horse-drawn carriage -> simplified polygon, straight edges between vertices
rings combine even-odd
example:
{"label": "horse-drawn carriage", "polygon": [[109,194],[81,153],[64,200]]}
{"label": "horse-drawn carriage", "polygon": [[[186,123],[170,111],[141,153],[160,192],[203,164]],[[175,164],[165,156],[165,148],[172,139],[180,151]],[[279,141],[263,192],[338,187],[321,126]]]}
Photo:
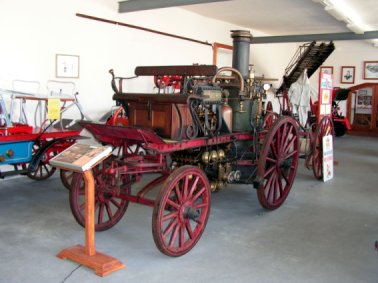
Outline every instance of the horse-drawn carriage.
{"label": "horse-drawn carriage", "polygon": [[[300,155],[300,136],[311,136],[311,146],[306,155],[312,157],[315,177],[321,178],[322,136],[332,132],[332,123],[326,119],[304,131],[300,128],[297,120],[289,115],[277,115],[263,111],[262,100],[266,90],[263,80],[255,78],[248,66],[250,37],[249,32],[235,31],[232,35],[234,42],[234,67],[218,68],[212,65],[137,67],[134,73],[138,76],[155,76],[155,82],[164,82],[165,86],[169,85],[169,77],[173,76],[177,93],[127,93],[122,91],[122,86],[127,78],[116,77],[111,70],[114,98],[127,114],[129,125],[125,127],[107,125],[102,123],[81,122],[81,126],[88,130],[100,143],[110,145],[114,148],[113,154],[93,169],[95,181],[95,231],[107,230],[119,222],[127,209],[129,202],[137,203],[153,207],[152,222],[153,238],[160,251],[169,256],[180,256],[192,249],[203,233],[210,213],[211,193],[218,191],[232,183],[247,184],[257,192],[258,200],[264,208],[272,210],[282,205],[289,193],[294,182]],[[70,194],[70,207],[75,218],[83,227],[85,222],[83,178],[78,173],[73,179]],[[152,174],[153,180],[137,191],[134,186],[146,174]],[[159,192],[153,192],[159,186]]]}

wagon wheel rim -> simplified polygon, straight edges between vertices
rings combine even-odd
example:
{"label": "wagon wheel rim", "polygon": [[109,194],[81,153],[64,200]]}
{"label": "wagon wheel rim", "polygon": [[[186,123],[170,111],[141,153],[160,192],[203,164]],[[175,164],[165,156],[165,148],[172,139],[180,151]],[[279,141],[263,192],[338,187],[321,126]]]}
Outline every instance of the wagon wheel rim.
{"label": "wagon wheel rim", "polygon": [[[114,158],[110,157],[104,161],[99,165],[92,169],[94,178],[95,188],[95,231],[102,231],[107,230],[114,226],[121,220],[127,209],[129,201],[125,200],[125,196],[130,193],[130,184],[128,181],[128,176],[124,175],[121,180],[122,184],[119,186],[111,186],[115,180],[111,180],[104,172],[104,169],[109,167],[109,165]],[[70,204],[71,212],[78,223],[85,228],[85,194],[84,179],[82,174],[74,173],[70,194]]]}
{"label": "wagon wheel rim", "polygon": [[[49,148],[43,155],[35,171],[34,172],[30,172],[26,175],[30,178],[38,181],[47,179],[52,176],[55,172],[56,168],[50,165],[49,162],[56,154],[57,156],[57,152]],[[32,151],[33,155],[40,149],[40,146],[34,143]]]}
{"label": "wagon wheel rim", "polygon": [[291,189],[297,170],[299,154],[299,139],[298,128],[295,120],[290,117],[281,117],[276,122],[266,136],[264,142],[259,158],[257,176],[258,185],[257,192],[259,202],[264,208],[272,210],[281,206],[287,197]]}
{"label": "wagon wheel rim", "polygon": [[323,177],[323,149],[322,140],[324,136],[329,135],[333,135],[333,123],[330,117],[328,116],[324,116],[319,123],[316,128],[312,145],[312,165],[314,177],[317,179],[322,179]]}
{"label": "wagon wheel rim", "polygon": [[69,170],[60,169],[60,178],[64,187],[68,189],[69,190],[71,190],[72,182],[73,182],[74,172]]}
{"label": "wagon wheel rim", "polygon": [[180,256],[186,253],[192,249],[201,237],[206,226],[210,212],[211,193],[208,179],[202,170],[196,167],[190,166],[184,166],[174,170],[164,183],[157,197],[153,211],[152,226],[153,237],[156,245],[161,252],[169,256]]}

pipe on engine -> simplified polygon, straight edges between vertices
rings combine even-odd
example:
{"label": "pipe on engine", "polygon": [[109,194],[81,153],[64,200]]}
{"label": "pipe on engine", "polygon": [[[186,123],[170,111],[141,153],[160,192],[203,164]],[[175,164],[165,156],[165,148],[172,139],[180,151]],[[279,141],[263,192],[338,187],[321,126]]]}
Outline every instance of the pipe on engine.
{"label": "pipe on engine", "polygon": [[231,36],[233,39],[233,52],[232,67],[240,71],[240,72],[245,79],[248,78],[249,70],[249,64],[250,46],[252,38],[250,31],[240,30],[233,30]]}
{"label": "pipe on engine", "polygon": [[[235,30],[230,32],[233,39],[233,50],[232,67],[238,70],[242,76],[245,81],[249,78],[249,65],[250,45],[252,37],[250,31],[240,30]],[[233,111],[232,126],[232,131],[251,131],[251,123],[252,101],[249,99],[243,99],[240,94],[237,90],[230,89],[230,99],[229,104]]]}

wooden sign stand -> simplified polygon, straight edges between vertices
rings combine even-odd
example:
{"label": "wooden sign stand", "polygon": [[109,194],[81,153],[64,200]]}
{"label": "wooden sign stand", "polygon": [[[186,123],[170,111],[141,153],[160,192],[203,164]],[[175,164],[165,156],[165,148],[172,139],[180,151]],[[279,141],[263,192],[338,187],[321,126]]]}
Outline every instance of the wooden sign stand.
{"label": "wooden sign stand", "polygon": [[[95,273],[100,276],[105,276],[111,273],[125,268],[125,266],[122,262],[115,258],[96,251],[95,242],[95,235],[94,212],[95,212],[94,195],[95,190],[94,185],[94,178],[91,169],[94,165],[89,169],[83,172],[82,173],[84,178],[85,188],[85,246],[77,245],[64,249],[57,254],[57,257],[63,259],[68,259],[88,267],[95,270]],[[59,155],[49,162],[56,167],[68,170],[72,170],[73,168],[67,168],[59,162]],[[102,161],[107,155],[101,158],[96,164]],[[71,149],[69,147],[66,151]]]}

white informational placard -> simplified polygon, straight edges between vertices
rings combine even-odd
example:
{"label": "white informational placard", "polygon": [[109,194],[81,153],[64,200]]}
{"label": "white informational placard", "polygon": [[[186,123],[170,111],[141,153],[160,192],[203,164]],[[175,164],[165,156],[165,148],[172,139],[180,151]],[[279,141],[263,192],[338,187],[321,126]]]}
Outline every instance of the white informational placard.
{"label": "white informational placard", "polygon": [[65,150],[59,154],[49,161],[50,164],[61,169],[72,170],[78,172],[83,172],[92,168],[96,164],[111,154],[112,150],[113,150],[111,146],[95,146],[84,144],[76,143]]}
{"label": "white informational placard", "polygon": [[323,145],[323,181],[325,182],[332,179],[334,175],[333,160],[333,136],[331,135],[327,135],[325,136],[324,136],[322,141]]}

